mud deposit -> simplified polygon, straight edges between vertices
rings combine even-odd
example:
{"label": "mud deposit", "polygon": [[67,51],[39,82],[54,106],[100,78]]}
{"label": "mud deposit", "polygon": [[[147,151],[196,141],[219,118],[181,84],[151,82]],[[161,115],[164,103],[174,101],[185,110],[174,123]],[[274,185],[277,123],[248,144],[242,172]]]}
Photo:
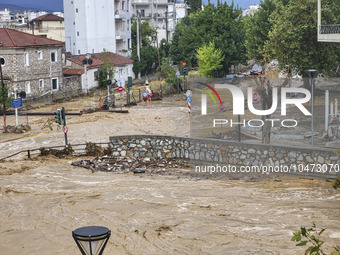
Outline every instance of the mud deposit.
{"label": "mud deposit", "polygon": [[288,254],[303,254],[303,248],[296,247],[291,241],[292,231],[297,231],[300,226],[310,226],[312,221],[316,222],[317,226],[325,228],[326,251],[330,251],[333,246],[340,243],[340,191],[332,189],[331,183],[321,180],[300,179],[285,177],[279,182],[269,178],[256,182],[247,182],[243,180],[201,180],[184,175],[135,174],[131,173],[93,172],[87,169],[70,165],[78,159],[59,159],[49,156],[34,160],[28,160],[0,163],[0,205],[0,248],[1,254],[80,254],[70,232],[79,227],[91,225],[101,225],[107,227],[113,232],[104,254]]}

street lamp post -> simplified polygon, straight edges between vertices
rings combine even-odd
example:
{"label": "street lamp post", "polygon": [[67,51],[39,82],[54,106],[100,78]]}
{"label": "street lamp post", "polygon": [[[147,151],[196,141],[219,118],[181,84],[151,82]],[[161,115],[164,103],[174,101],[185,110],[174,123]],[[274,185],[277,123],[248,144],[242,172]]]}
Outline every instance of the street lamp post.
{"label": "street lamp post", "polygon": [[76,243],[82,254],[83,255],[102,255],[106,245],[108,241],[111,234],[111,232],[108,228],[99,226],[89,226],[85,227],[79,228],[73,231],[72,230],[72,235]]}
{"label": "street lamp post", "polygon": [[315,78],[318,71],[314,69],[309,69],[308,71],[310,75],[310,79],[311,93],[312,100],[311,103],[311,112],[312,116],[311,123],[311,133],[312,131],[311,140],[311,144],[313,149],[314,147],[314,92]]}

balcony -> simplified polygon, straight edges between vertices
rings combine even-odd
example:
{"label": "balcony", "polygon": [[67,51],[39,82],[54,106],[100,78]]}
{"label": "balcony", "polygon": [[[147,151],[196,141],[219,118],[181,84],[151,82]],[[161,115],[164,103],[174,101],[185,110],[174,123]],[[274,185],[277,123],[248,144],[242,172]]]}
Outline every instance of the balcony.
{"label": "balcony", "polygon": [[146,6],[151,4],[152,2],[152,0],[133,0],[131,4],[133,5]]}
{"label": "balcony", "polygon": [[116,31],[116,40],[121,40],[130,38],[130,36],[129,31],[125,31],[119,30],[120,31]]}
{"label": "balcony", "polygon": [[318,30],[318,41],[323,42],[340,42],[340,24],[330,24],[328,25],[320,25]]}
{"label": "balcony", "polygon": [[321,25],[320,30],[320,34],[340,34],[340,24],[334,24],[330,25]]}
{"label": "balcony", "polygon": [[124,10],[116,10],[115,13],[115,19],[130,19],[130,13],[128,11]]}

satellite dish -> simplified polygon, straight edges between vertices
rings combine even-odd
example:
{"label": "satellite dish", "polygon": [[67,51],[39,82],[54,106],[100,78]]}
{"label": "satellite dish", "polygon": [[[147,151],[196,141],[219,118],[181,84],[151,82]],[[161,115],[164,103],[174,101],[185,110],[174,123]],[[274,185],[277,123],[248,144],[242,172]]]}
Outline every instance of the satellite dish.
{"label": "satellite dish", "polygon": [[20,98],[26,98],[26,92],[24,91],[22,91],[17,94]]}
{"label": "satellite dish", "polygon": [[87,60],[85,59],[81,62],[85,65],[87,64]]}
{"label": "satellite dish", "polygon": [[88,59],[88,64],[91,65],[92,65],[93,62],[92,59]]}

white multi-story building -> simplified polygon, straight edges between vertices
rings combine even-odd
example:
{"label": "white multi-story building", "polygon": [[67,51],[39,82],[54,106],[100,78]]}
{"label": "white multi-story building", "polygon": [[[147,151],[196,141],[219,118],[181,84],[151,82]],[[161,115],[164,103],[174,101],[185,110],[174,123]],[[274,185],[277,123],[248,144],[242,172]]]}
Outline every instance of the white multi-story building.
{"label": "white multi-story building", "polygon": [[261,5],[257,4],[255,5],[251,5],[246,9],[242,11],[242,16],[252,15],[259,10],[260,6]]}
{"label": "white multi-story building", "polygon": [[133,17],[136,18],[139,16],[142,22],[145,20],[149,21],[150,27],[157,29],[157,37],[159,43],[162,39],[171,40],[175,27],[176,22],[178,22],[180,18],[182,18],[188,14],[188,7],[183,0],[132,0]]}
{"label": "white multi-story building", "polygon": [[5,8],[4,10],[0,10],[0,22],[9,22],[11,21],[11,17],[10,12],[9,10]]}
{"label": "white multi-story building", "polygon": [[104,51],[107,51],[120,54],[129,52],[128,51],[131,46],[131,24],[130,20],[131,16],[130,11],[130,5],[129,0],[63,0],[64,6],[65,30],[65,41],[66,51],[70,52],[74,55],[79,55],[89,53],[100,53]]}

